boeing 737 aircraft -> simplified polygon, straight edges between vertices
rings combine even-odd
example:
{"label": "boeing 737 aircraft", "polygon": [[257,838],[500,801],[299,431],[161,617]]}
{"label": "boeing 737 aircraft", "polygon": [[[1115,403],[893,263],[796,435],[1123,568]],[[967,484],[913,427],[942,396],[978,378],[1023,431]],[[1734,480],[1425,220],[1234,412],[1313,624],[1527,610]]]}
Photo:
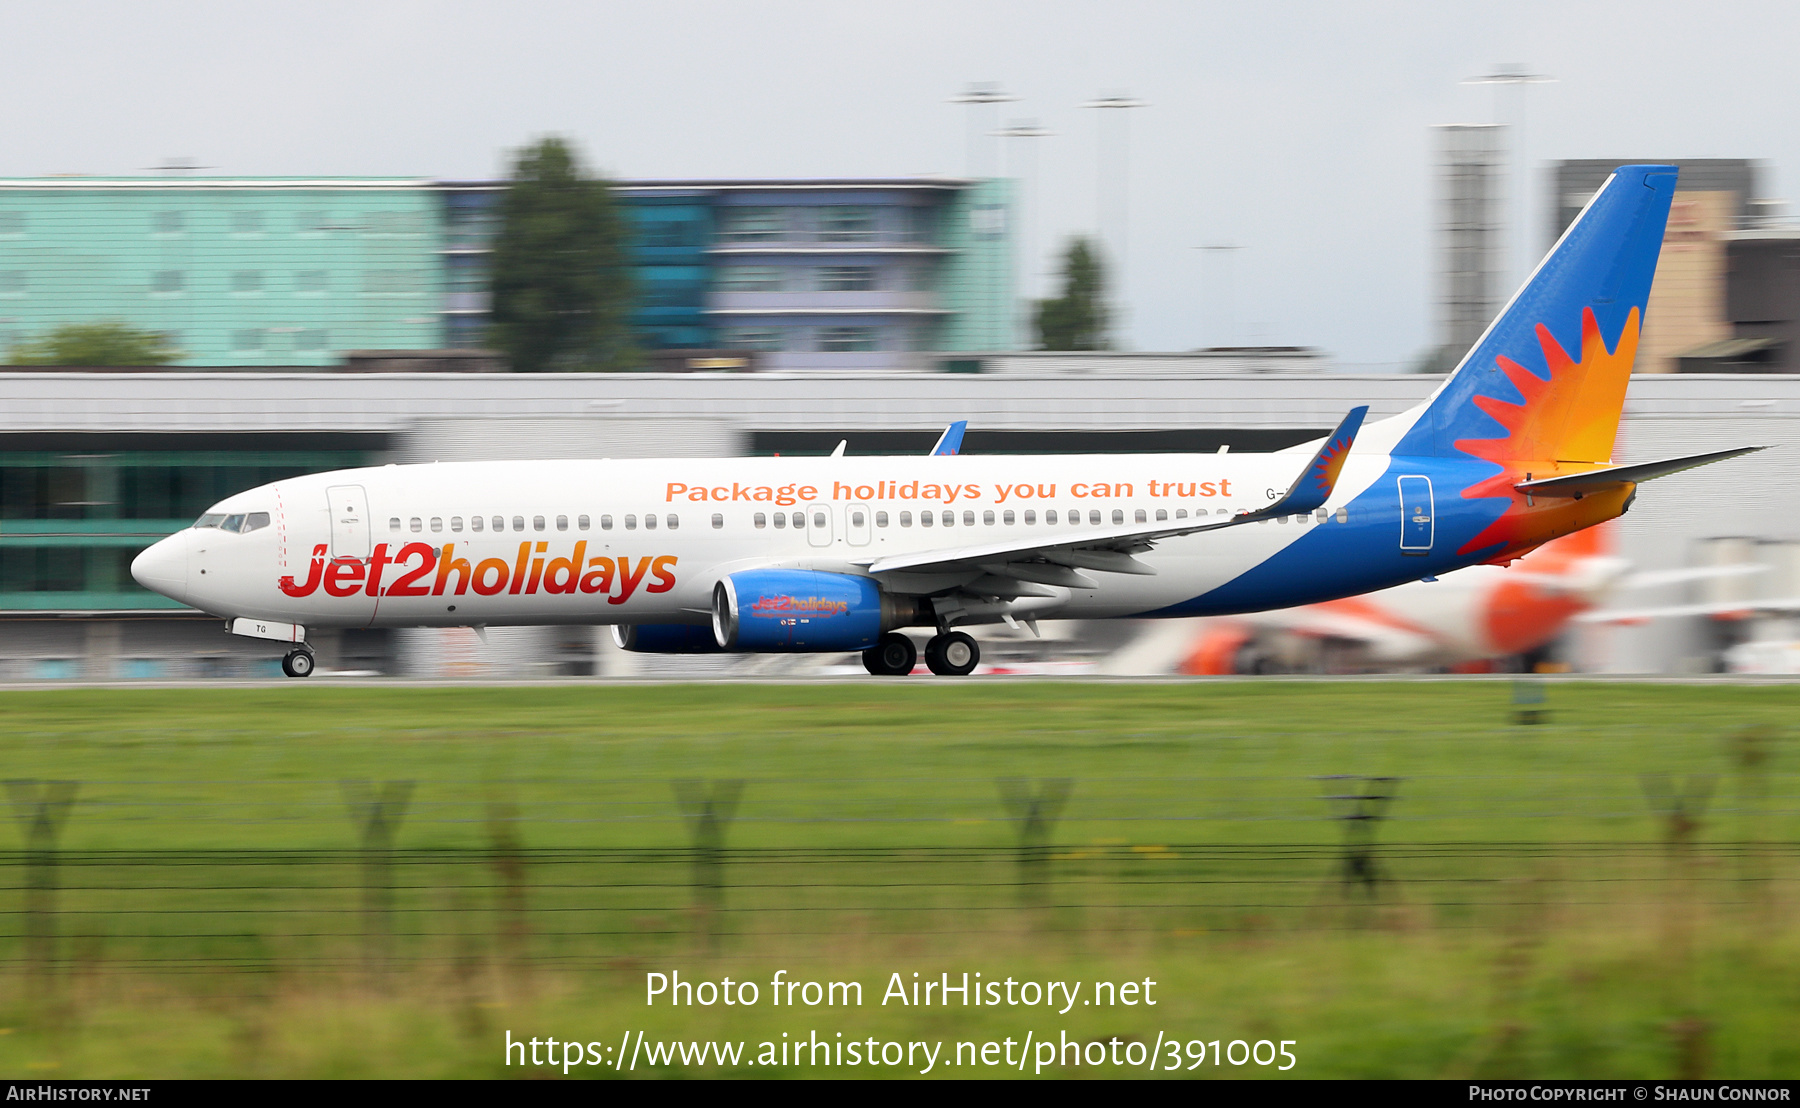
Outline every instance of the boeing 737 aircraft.
{"label": "boeing 737 aircraft", "polygon": [[306,628],[611,624],[624,648],[652,652],[861,652],[871,674],[908,674],[917,655],[905,628],[929,628],[926,666],[940,676],[971,673],[979,650],[960,625],[1062,618],[1227,615],[1332,600],[1483,563],[1506,564],[1547,541],[1623,514],[1642,481],[1745,452],[1737,450],[1624,467],[1609,462],[1676,179],[1674,166],[1619,168],[1449,378],[1414,410],[1362,427],[1366,408],[1353,409],[1326,440],[1271,454],[1012,457],[958,455],[950,442],[929,456],[456,463],[353,469],[280,481],[231,496],[133,561],[132,575],[147,588],[226,620],[232,633],[293,643],[283,667],[292,676],[313,672]]}

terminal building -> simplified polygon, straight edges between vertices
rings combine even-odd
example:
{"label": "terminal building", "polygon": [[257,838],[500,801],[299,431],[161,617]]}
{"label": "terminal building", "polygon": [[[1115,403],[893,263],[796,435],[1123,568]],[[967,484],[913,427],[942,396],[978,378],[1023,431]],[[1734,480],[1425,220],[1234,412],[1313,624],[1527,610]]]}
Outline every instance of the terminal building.
{"label": "terminal building", "polygon": [[[166,335],[184,367],[325,367],[341,363],[346,352],[479,347],[489,315],[488,258],[505,183],[353,178],[308,179],[143,177],[0,179],[0,353],[64,324],[117,320]],[[930,362],[931,352],[1015,349],[1009,181],[906,179],[621,182],[614,185],[630,227],[636,341],[647,351],[718,348],[754,352],[758,368],[906,370]]]}
{"label": "terminal building", "polygon": [[[222,495],[288,474],[356,465],[484,459],[828,454],[841,438],[852,453],[924,453],[950,420],[969,420],[966,453],[1276,450],[1323,434],[1353,405],[1370,404],[1372,419],[1401,412],[1436,387],[1435,376],[1133,371],[1125,360],[1106,373],[1080,373],[1058,363],[1007,365],[992,373],[385,374],[200,372],[114,373],[0,372],[0,680],[278,675],[279,646],[226,636],[221,623],[137,588],[126,569],[139,549],[183,526]],[[1800,533],[1783,499],[1800,481],[1800,431],[1800,376],[1671,374],[1634,378],[1621,434],[1620,461],[1635,462],[1750,444],[1778,444],[1766,453],[1669,477],[1646,487],[1617,529],[1619,552],[1643,570],[1739,561],[1768,566],[1767,572],[1704,586],[1747,591],[1730,599],[1800,597]],[[615,653],[601,628],[494,628],[484,644],[466,629],[326,633],[315,642],[324,669],[424,677],[542,677],[585,674],[761,671],[787,658],[661,659]],[[1716,666],[1724,648],[1745,637],[1795,636],[1776,619],[1715,620],[1694,616],[1585,633],[1572,658],[1583,668],[1625,672],[1694,671]],[[1674,587],[1629,603],[1671,605],[1718,598]],[[1096,624],[1095,635],[1129,633],[1130,628]]]}

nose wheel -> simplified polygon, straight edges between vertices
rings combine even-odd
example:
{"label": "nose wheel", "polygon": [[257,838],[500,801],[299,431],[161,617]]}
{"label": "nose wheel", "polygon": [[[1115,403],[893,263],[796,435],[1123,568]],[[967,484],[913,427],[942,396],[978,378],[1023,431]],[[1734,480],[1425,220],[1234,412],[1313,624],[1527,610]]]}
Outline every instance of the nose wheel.
{"label": "nose wheel", "polygon": [[878,643],[862,652],[862,660],[866,670],[872,675],[883,676],[900,676],[910,674],[916,662],[917,651],[910,638],[898,632],[891,632],[882,636]]}
{"label": "nose wheel", "polygon": [[291,677],[305,678],[313,674],[315,667],[315,660],[313,655],[309,650],[299,649],[286,654],[282,662],[282,668],[285,675]]}
{"label": "nose wheel", "polygon": [[934,636],[927,644],[925,654],[926,663],[931,672],[940,676],[965,676],[972,672],[979,663],[980,653],[976,642],[966,633],[954,631]]}

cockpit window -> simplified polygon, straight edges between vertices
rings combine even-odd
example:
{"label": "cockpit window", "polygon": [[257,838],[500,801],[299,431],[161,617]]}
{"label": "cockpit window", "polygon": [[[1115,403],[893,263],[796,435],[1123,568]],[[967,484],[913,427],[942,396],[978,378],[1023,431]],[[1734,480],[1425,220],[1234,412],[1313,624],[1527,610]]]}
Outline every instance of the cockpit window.
{"label": "cockpit window", "polygon": [[227,517],[222,513],[208,513],[202,515],[194,525],[195,529],[208,528],[218,528]]}
{"label": "cockpit window", "polygon": [[242,513],[228,515],[220,525],[220,529],[232,533],[237,533],[241,531],[245,517]]}
{"label": "cockpit window", "polygon": [[270,512],[254,512],[246,514],[241,531],[246,533],[268,527],[271,522]]}

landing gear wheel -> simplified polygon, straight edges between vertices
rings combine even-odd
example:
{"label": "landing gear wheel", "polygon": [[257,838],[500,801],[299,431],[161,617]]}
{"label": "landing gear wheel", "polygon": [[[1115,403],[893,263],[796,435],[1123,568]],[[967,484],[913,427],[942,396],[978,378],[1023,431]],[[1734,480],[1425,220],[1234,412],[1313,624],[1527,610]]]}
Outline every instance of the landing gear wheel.
{"label": "landing gear wheel", "polygon": [[282,667],[284,674],[290,677],[304,678],[313,674],[315,666],[315,659],[310,651],[302,650],[296,650],[287,654],[282,661]]}
{"label": "landing gear wheel", "polygon": [[934,637],[928,642],[925,653],[926,664],[932,673],[941,676],[965,676],[972,672],[979,663],[980,653],[976,642],[967,634],[960,632],[949,632]]}
{"label": "landing gear wheel", "polygon": [[900,676],[910,674],[917,660],[917,651],[910,638],[898,632],[891,632],[882,636],[876,644],[862,652],[863,665],[870,674],[878,676]]}

